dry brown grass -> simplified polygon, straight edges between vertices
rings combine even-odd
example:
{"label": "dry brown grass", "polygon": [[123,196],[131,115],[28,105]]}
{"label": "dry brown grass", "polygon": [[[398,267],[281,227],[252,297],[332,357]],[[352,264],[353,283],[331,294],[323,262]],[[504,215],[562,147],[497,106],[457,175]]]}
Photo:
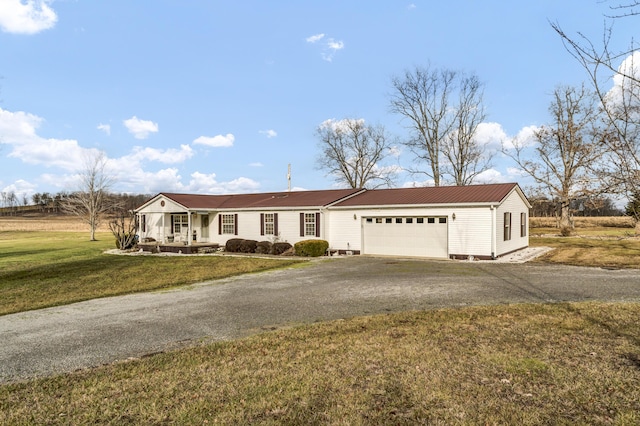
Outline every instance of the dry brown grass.
{"label": "dry brown grass", "polygon": [[[89,226],[78,218],[73,216],[25,216],[21,217],[5,216],[0,216],[0,232],[7,231],[46,231],[63,232],[67,231],[72,232],[89,232]],[[109,232],[108,224],[108,220],[103,220],[97,231],[100,232]]]}
{"label": "dry brown grass", "polygon": [[[632,218],[627,216],[612,216],[608,217],[573,217],[575,227],[579,229],[596,228],[605,228],[609,227],[614,228],[634,228],[634,222]],[[558,219],[553,217],[530,217],[530,227],[532,231],[536,228],[557,228]]]}
{"label": "dry brown grass", "polygon": [[403,313],[383,316],[357,318],[279,331],[232,342],[217,343],[67,375],[0,387],[0,424],[328,424],[335,425],[474,424],[540,425],[545,424],[640,425],[640,330],[637,326],[640,304],[575,303],[568,304],[499,306]]}

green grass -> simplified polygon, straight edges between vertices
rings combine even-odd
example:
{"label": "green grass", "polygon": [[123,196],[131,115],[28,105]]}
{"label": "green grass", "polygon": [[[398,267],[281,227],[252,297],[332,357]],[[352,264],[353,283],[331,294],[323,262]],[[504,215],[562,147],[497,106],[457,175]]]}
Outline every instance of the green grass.
{"label": "green grass", "polygon": [[266,259],[208,256],[121,256],[104,254],[105,250],[115,248],[113,237],[106,233],[98,234],[99,241],[88,241],[87,233],[65,232],[0,232],[0,315],[108,296],[162,289],[291,265],[300,261],[292,259]]}
{"label": "green grass", "polygon": [[236,341],[211,344],[51,378],[0,386],[0,424],[334,424],[338,425],[401,424],[604,424],[631,425],[640,423],[640,350],[640,304],[576,303],[475,307],[358,318],[272,332]]}

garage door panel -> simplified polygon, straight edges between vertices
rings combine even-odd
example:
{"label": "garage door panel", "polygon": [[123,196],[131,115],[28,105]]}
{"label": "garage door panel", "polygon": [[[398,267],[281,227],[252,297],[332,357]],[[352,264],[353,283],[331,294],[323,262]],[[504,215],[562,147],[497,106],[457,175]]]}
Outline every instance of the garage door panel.
{"label": "garage door panel", "polygon": [[429,218],[425,217],[421,218],[416,217],[410,218],[372,218],[364,218],[363,231],[363,253],[368,254],[416,256],[448,258],[447,232],[447,222],[446,217]]}

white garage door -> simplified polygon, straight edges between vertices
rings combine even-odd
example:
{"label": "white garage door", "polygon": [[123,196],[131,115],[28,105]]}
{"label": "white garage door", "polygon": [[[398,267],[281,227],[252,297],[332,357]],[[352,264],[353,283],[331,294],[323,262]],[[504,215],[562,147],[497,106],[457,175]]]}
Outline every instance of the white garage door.
{"label": "white garage door", "polygon": [[363,217],[363,254],[370,254],[412,256],[443,258],[448,258],[447,217]]}

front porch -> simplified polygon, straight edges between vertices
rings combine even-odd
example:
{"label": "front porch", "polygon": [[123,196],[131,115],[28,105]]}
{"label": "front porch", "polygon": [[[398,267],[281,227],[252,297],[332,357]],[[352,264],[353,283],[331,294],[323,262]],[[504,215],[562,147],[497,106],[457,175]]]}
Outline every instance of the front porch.
{"label": "front porch", "polygon": [[138,248],[148,252],[163,252],[187,254],[210,253],[217,251],[220,246],[218,243],[206,242],[198,242],[194,241],[189,244],[188,241],[178,242],[167,242],[165,243],[157,241],[150,242],[138,242]]}

